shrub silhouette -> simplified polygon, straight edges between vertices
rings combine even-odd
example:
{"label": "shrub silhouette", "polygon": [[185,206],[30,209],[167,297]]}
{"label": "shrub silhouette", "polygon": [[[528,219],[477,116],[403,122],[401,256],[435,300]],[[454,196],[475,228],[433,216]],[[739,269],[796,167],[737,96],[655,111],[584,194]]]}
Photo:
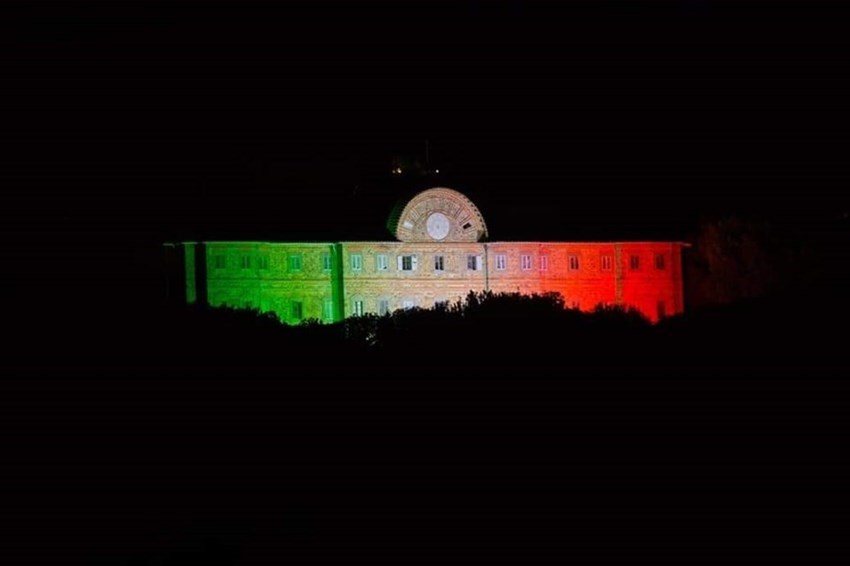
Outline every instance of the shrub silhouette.
{"label": "shrub silhouette", "polygon": [[[73,317],[33,319],[18,326],[20,336],[37,336],[51,346],[37,360],[12,348],[4,361],[15,373],[70,374],[258,374],[274,376],[376,374],[397,375],[414,371],[435,375],[437,370],[458,374],[479,373],[483,374],[543,372],[559,375],[590,373],[702,373],[714,371],[787,372],[808,365],[821,372],[846,367],[839,333],[828,331],[850,311],[845,301],[831,301],[829,309],[814,310],[786,296],[779,299],[755,299],[671,317],[653,326],[636,310],[602,304],[589,313],[565,307],[563,298],[555,294],[533,295],[481,292],[427,309],[398,310],[382,316],[369,314],[326,325],[312,318],[295,325],[284,324],[272,313],[226,307],[183,306],[136,312],[129,308],[86,318],[86,308],[80,304]],[[78,323],[86,319],[85,330]]]}

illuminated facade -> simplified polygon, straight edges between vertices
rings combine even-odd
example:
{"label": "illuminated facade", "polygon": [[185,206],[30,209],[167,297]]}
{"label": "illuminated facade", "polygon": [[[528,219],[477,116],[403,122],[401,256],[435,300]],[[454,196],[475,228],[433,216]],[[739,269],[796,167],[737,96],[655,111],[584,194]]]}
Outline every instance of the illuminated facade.
{"label": "illuminated facade", "polygon": [[171,285],[185,288],[185,301],[255,308],[265,312],[272,311],[289,324],[312,318],[331,323],[349,316],[371,313],[382,314],[401,308],[429,307],[440,301],[455,301],[474,291],[537,293],[559,292],[567,305],[590,311],[599,304],[634,306],[653,321],[683,311],[681,251],[686,244],[679,242],[489,242],[485,221],[474,204],[461,193],[444,187],[425,190],[391,213],[388,226],[398,241],[372,242],[292,243],[249,242],[192,242],[166,245],[174,265],[181,274]]}

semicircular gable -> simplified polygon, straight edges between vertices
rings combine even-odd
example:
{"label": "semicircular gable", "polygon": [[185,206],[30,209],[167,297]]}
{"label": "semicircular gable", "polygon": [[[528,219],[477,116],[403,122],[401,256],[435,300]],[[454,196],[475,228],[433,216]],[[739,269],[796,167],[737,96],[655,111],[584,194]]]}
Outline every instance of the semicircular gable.
{"label": "semicircular gable", "polygon": [[396,207],[391,213],[388,223],[388,228],[398,240],[406,242],[475,242],[487,239],[488,231],[482,215],[472,201],[458,191],[444,187],[435,187],[418,193],[402,207]]}

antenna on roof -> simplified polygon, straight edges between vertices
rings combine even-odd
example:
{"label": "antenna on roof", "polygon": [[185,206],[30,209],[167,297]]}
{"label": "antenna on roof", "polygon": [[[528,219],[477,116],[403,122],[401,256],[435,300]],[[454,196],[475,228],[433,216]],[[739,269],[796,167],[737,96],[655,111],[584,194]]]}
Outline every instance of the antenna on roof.
{"label": "antenna on roof", "polygon": [[430,140],[425,139],[425,174],[428,175],[439,174],[439,169],[432,169],[430,165]]}

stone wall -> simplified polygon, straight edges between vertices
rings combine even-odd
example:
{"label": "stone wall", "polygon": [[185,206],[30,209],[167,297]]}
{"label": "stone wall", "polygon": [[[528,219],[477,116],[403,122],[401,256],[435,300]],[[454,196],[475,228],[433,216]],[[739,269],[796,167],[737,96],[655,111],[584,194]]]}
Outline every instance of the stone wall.
{"label": "stone wall", "polygon": [[481,291],[534,293],[559,292],[567,305],[589,311],[600,304],[623,304],[635,307],[651,319],[682,312],[681,243],[661,242],[591,243],[520,242],[464,243],[392,242],[300,243],[213,242],[206,244],[206,269],[209,304],[256,308],[277,313],[281,319],[292,324],[311,317],[327,322],[360,313],[376,313],[410,306],[431,307],[437,302],[462,300],[470,290]]}

